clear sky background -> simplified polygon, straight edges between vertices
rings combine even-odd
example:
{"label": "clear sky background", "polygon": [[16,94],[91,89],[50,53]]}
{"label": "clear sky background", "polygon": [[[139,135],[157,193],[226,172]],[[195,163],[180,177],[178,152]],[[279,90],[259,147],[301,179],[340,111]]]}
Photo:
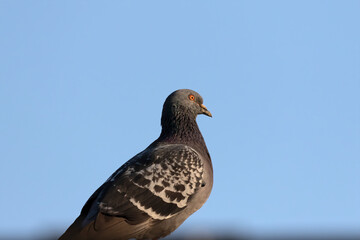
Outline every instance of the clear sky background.
{"label": "clear sky background", "polygon": [[360,1],[40,1],[0,0],[0,210],[0,234],[26,235],[50,231],[63,231],[77,216],[88,197],[122,164],[150,144],[160,134],[160,117],[163,103],[168,94],[179,88],[189,88],[197,91],[204,97],[204,103],[213,114],[213,119],[199,115],[198,121],[213,160],[215,179],[212,195],[204,207],[188,219],[178,232],[195,227],[205,232],[225,229],[262,234],[277,232],[317,232],[358,231],[360,223]]}

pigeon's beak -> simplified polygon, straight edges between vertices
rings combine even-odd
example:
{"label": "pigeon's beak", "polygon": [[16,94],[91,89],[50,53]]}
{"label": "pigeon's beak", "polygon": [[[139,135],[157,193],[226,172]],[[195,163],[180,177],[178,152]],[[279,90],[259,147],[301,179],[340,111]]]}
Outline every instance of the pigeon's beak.
{"label": "pigeon's beak", "polygon": [[200,105],[202,114],[204,114],[210,117],[212,117],[212,113],[211,115],[210,111],[208,111],[206,107],[204,107],[206,106],[202,104]]}

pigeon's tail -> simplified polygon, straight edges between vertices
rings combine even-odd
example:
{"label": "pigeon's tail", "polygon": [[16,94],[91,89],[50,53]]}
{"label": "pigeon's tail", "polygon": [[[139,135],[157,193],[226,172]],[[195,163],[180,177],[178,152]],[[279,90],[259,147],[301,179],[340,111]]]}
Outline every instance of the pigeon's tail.
{"label": "pigeon's tail", "polygon": [[80,239],[79,234],[81,231],[81,222],[85,219],[81,216],[79,216],[74,222],[58,240],[65,240],[76,239]]}
{"label": "pigeon's tail", "polygon": [[100,239],[105,240],[118,240],[134,238],[136,235],[138,239],[142,239],[148,223],[146,222],[139,224],[134,225],[128,224],[124,218],[122,218],[111,216],[107,216],[101,213],[99,213],[96,218],[96,220],[91,222],[87,225],[85,227],[81,227],[84,217],[79,216],[75,221],[59,239],[60,240],[96,240]]}

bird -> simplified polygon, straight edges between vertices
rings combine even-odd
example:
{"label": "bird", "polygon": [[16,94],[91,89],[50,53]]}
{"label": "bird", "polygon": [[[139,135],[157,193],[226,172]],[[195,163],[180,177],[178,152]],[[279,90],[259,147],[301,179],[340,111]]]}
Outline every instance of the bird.
{"label": "bird", "polygon": [[180,89],[171,93],[164,102],[161,118],[161,132],[159,137],[144,150],[133,157],[125,163],[118,169],[92,194],[83,207],[78,217],[58,240],[65,240],[72,239],[87,240],[158,239],[167,236],[180,226],[188,217],[202,207],[209,197],[213,184],[213,168],[211,158],[203,137],[196,121],[198,115],[202,114],[212,117],[210,112],[203,103],[203,98],[195,91],[188,89]]}

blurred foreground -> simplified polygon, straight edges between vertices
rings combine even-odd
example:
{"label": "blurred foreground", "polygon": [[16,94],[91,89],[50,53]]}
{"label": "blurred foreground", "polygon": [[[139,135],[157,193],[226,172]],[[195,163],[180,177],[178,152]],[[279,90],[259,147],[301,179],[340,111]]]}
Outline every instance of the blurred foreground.
{"label": "blurred foreground", "polygon": [[[360,240],[360,234],[330,234],[326,233],[308,234],[286,234],[284,233],[274,234],[270,236],[259,236],[248,234],[231,233],[227,232],[210,234],[206,233],[206,234],[193,233],[187,232],[189,233],[174,233],[163,239],[166,240]],[[16,236],[15,234],[12,236],[5,236],[0,233],[0,240],[55,240],[62,234],[57,232],[49,233],[30,236]]]}

